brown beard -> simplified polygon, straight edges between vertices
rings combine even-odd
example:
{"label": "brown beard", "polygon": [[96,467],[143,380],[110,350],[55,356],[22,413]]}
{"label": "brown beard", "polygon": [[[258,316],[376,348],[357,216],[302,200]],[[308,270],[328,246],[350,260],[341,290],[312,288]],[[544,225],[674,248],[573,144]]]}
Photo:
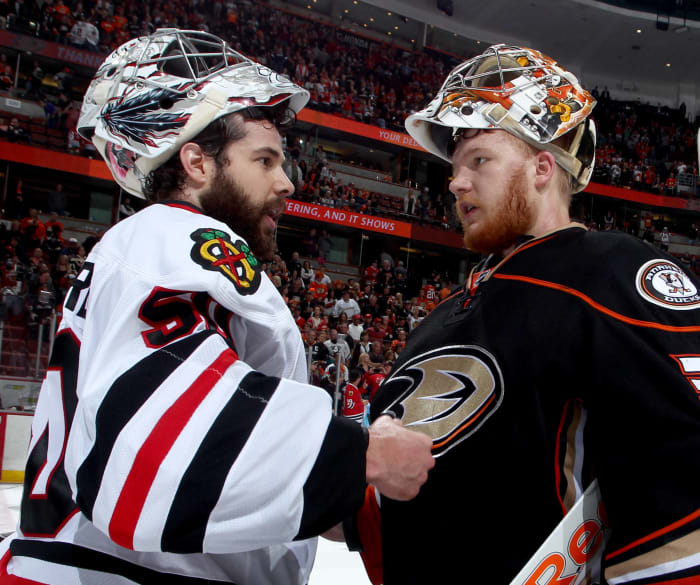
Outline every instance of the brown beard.
{"label": "brown beard", "polygon": [[467,249],[481,253],[501,253],[515,244],[520,236],[525,235],[532,224],[532,211],[528,204],[524,186],[525,180],[525,171],[522,166],[512,175],[506,188],[507,194],[504,204],[488,222],[475,230],[471,227],[465,226],[464,242]]}
{"label": "brown beard", "polygon": [[268,235],[262,229],[264,218],[268,212],[275,208],[276,201],[260,207],[252,203],[252,198],[239,183],[225,174],[223,165],[217,167],[217,171],[212,181],[209,191],[200,197],[200,205],[206,214],[228,225],[236,234],[244,239],[258,258],[264,261],[268,261],[272,259],[276,250],[276,243],[274,239],[274,234]]}

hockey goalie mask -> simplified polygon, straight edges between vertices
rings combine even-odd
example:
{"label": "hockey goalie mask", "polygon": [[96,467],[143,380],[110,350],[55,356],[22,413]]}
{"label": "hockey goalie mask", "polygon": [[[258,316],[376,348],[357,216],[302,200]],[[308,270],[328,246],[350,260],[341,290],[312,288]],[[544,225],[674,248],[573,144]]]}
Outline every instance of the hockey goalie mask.
{"label": "hockey goalie mask", "polygon": [[[594,122],[588,118],[596,102],[591,94],[581,87],[576,77],[563,69],[552,59],[535,50],[501,44],[489,47],[484,53],[463,63],[451,71],[437,95],[426,108],[408,117],[406,121],[407,132],[425,149],[450,163],[454,147],[463,129],[502,129],[539,149],[551,151],[558,164],[572,176],[573,193],[583,190],[590,180],[594,164],[596,132]],[[568,148],[563,148],[552,142],[571,131],[575,132]]]}
{"label": "hockey goalie mask", "polygon": [[234,51],[220,38],[205,32],[173,29],[160,29],[151,35],[128,41],[109,55],[97,71],[85,95],[78,124],[78,131],[84,138],[92,141],[106,162],[118,184],[129,193],[144,198],[143,187],[147,175],[177,153],[182,145],[195,137],[214,120],[247,108],[276,107],[286,108],[291,119],[307,104],[309,93],[286,78]]}

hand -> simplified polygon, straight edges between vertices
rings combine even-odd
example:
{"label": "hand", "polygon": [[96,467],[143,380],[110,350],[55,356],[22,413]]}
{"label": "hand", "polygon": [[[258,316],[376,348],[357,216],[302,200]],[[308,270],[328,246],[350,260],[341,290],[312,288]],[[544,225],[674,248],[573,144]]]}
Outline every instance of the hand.
{"label": "hand", "polygon": [[400,421],[389,416],[380,416],[369,428],[369,444],[366,456],[366,481],[375,486],[383,495],[396,500],[406,501],[414,498],[427,479],[429,470],[436,465],[431,453],[432,442],[429,437],[421,433],[405,429]]}

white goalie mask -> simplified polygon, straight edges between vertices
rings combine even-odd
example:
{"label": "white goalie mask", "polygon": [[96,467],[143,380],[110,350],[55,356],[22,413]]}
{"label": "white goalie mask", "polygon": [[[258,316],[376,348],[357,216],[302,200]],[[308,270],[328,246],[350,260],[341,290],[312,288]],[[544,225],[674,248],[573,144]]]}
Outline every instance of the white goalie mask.
{"label": "white goalie mask", "polygon": [[[596,135],[594,123],[589,117],[596,102],[590,93],[583,89],[574,75],[560,67],[553,59],[535,50],[501,44],[489,47],[484,53],[463,63],[452,70],[436,96],[426,108],[408,117],[406,123],[407,132],[425,149],[450,163],[453,149],[462,129],[502,129],[539,149],[551,151],[558,164],[571,175],[573,193],[583,190],[590,180],[594,165]],[[575,132],[569,145],[564,149],[553,142],[571,131]]]}
{"label": "white goalie mask", "polygon": [[85,94],[78,123],[78,131],[84,138],[92,141],[106,162],[114,178],[121,187],[135,196],[143,197],[146,177],[180,150],[183,144],[193,139],[212,122],[237,111],[249,108],[280,107],[293,117],[307,104],[309,93],[283,76],[233,50],[221,39],[211,34],[199,31],[171,29],[160,29],[151,35],[130,40],[111,53],[97,71]]}

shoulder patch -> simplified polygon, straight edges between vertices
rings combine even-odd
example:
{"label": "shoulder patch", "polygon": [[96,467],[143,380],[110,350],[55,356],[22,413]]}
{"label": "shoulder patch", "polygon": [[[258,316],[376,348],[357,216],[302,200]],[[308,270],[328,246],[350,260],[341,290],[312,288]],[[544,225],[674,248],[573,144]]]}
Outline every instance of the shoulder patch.
{"label": "shoulder patch", "polygon": [[655,259],[645,263],[638,271],[635,279],[636,289],[643,299],[656,305],[675,310],[688,310],[700,307],[700,296],[697,288],[681,268],[674,263],[664,259]]}
{"label": "shoulder patch", "polygon": [[220,272],[232,282],[240,294],[245,295],[253,294],[258,290],[261,280],[261,270],[259,262],[246,243],[241,240],[232,241],[229,235],[221,230],[209,228],[201,228],[189,235],[195,243],[190,251],[192,260],[206,270]]}
{"label": "shoulder patch", "polygon": [[440,456],[475,432],[501,405],[504,394],[504,385],[501,371],[494,357],[482,347],[468,346],[447,346],[416,356],[391,373],[382,385],[382,391],[399,394],[386,409],[398,416],[407,428],[425,433],[433,439],[433,456]]}

